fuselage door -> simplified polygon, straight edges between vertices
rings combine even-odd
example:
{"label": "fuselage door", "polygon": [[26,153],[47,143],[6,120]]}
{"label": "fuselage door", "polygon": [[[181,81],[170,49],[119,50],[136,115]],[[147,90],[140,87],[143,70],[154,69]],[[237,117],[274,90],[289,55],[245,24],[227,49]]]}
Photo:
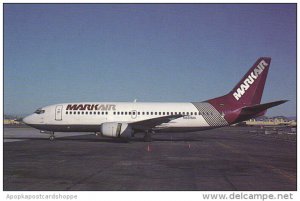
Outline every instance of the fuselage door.
{"label": "fuselage door", "polygon": [[57,105],[55,109],[55,120],[60,121],[62,120],[62,110],[63,106],[61,105]]}
{"label": "fuselage door", "polygon": [[137,111],[136,110],[132,110],[131,113],[131,115],[132,119],[136,119],[137,115]]}

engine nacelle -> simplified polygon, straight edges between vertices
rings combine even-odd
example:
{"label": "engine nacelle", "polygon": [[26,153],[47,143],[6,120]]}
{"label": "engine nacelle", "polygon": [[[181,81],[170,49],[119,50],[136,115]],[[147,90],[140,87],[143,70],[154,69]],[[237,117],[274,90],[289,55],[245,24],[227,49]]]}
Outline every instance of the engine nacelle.
{"label": "engine nacelle", "polygon": [[108,123],[103,123],[101,126],[101,132],[103,136],[110,137],[131,137],[132,132],[132,128],[126,123],[110,122]]}

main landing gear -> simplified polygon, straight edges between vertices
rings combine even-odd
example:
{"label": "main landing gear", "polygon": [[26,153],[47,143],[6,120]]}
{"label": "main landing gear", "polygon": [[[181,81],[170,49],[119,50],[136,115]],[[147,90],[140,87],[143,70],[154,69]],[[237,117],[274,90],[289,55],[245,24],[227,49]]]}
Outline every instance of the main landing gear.
{"label": "main landing gear", "polygon": [[152,140],[152,133],[147,130],[145,131],[144,140],[146,142],[151,142]]}

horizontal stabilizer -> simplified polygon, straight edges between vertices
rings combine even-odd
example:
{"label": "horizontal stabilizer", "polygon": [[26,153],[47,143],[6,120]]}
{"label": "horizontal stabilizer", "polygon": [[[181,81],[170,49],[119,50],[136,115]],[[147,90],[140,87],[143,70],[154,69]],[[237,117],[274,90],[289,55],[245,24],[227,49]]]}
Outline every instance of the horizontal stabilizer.
{"label": "horizontal stabilizer", "polygon": [[269,108],[282,104],[288,101],[289,100],[282,100],[278,101],[268,103],[260,104],[259,104],[251,106],[249,106],[242,108],[241,114],[242,113],[243,115],[250,114],[256,114],[264,111],[268,109]]}
{"label": "horizontal stabilizer", "polygon": [[279,100],[281,101],[269,102],[271,103],[258,104],[250,106],[246,106],[237,110],[239,113],[238,118],[233,121],[233,123],[241,122],[242,121],[249,120],[249,119],[264,115],[266,113],[267,109],[284,103],[288,101],[286,100]]}

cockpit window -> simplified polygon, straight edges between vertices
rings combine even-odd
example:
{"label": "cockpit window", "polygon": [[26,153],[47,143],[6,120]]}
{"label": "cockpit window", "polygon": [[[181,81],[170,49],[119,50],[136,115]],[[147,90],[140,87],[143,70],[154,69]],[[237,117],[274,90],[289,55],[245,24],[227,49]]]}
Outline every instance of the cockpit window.
{"label": "cockpit window", "polygon": [[38,109],[33,113],[40,114],[41,114],[45,112],[45,110],[39,109]]}

